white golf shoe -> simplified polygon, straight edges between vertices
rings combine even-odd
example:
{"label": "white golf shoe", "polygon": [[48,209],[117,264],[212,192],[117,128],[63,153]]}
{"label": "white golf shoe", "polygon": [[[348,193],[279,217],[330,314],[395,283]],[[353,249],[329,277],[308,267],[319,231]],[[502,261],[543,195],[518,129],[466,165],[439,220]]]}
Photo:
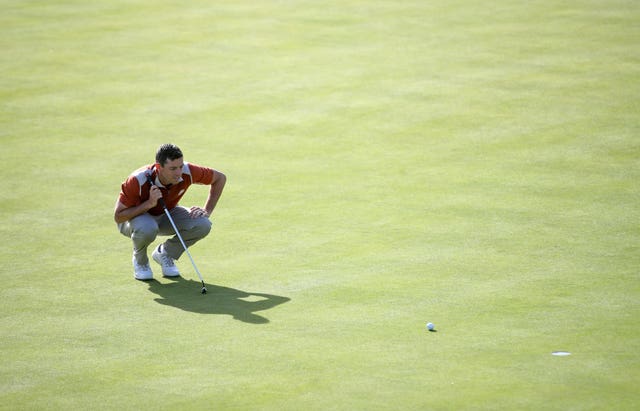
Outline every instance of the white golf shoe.
{"label": "white golf shoe", "polygon": [[136,259],[137,258],[133,257],[132,261],[134,269],[134,278],[138,280],[149,280],[153,279],[153,273],[148,263],[146,264],[138,264]]}
{"label": "white golf shoe", "polygon": [[[181,275],[177,267],[175,266],[174,259],[169,256],[164,250],[161,243],[153,252],[152,256],[155,261],[162,267],[163,276],[168,277],[176,277]],[[163,249],[162,253],[160,250],[161,246]]]}

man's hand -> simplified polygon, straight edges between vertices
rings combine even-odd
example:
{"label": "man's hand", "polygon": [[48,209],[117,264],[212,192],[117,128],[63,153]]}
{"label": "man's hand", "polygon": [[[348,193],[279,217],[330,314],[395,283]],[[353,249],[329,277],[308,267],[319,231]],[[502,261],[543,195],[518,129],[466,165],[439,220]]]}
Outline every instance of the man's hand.
{"label": "man's hand", "polygon": [[150,208],[152,208],[156,206],[158,202],[158,200],[162,198],[163,196],[161,191],[157,186],[153,185],[150,188],[149,198],[147,201],[149,202]]}
{"label": "man's hand", "polygon": [[121,224],[131,219],[147,212],[157,205],[158,201],[162,198],[162,191],[157,187],[153,185],[150,189],[149,199],[142,203],[136,206],[128,207],[119,201],[116,201],[116,204],[114,212],[114,219],[117,224]]}
{"label": "man's hand", "polygon": [[209,213],[204,209],[200,207],[196,206],[192,206],[190,209],[190,217],[192,218],[209,217]]}

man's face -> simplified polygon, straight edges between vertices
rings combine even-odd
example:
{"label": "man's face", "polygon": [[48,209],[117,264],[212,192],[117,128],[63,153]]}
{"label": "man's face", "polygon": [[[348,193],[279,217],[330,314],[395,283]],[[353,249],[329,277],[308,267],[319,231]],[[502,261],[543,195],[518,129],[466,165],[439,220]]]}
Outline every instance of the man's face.
{"label": "man's face", "polygon": [[165,186],[178,183],[181,177],[183,165],[184,165],[183,158],[179,158],[174,160],[167,160],[164,165],[157,164],[157,168],[160,181]]}

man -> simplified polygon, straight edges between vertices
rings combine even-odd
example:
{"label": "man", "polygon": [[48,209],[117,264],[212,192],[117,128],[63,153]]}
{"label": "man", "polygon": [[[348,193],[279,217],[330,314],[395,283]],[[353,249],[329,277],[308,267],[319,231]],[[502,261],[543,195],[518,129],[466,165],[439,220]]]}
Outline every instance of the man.
{"label": "man", "polygon": [[[220,172],[213,169],[184,162],[181,150],[173,144],[163,144],[156,153],[156,163],[141,168],[133,172],[123,183],[115,207],[114,218],[121,233],[133,240],[133,258],[134,278],[140,280],[149,280],[153,278],[153,273],[149,265],[147,248],[155,239],[157,235],[171,235],[175,234],[170,222],[159,202],[162,197],[187,247],[208,235],[211,228],[210,217],[220,197],[226,182],[226,176]],[[154,249],[152,257],[161,266],[163,275],[167,277],[176,277],[180,274],[174,262],[185,252],[178,237],[175,235]],[[191,184],[201,184],[211,186],[204,208],[195,206],[188,209],[177,204]]]}

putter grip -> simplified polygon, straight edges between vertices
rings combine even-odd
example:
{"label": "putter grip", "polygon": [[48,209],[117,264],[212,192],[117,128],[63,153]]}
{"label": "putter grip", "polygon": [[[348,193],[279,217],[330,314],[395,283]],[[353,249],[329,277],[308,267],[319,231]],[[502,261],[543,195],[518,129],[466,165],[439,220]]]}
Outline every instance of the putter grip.
{"label": "putter grip", "polygon": [[[166,205],[163,197],[162,197],[157,200],[157,201],[160,206],[164,209],[166,209]],[[151,177],[151,175],[147,175],[147,180],[150,185],[150,188],[155,185]]]}

